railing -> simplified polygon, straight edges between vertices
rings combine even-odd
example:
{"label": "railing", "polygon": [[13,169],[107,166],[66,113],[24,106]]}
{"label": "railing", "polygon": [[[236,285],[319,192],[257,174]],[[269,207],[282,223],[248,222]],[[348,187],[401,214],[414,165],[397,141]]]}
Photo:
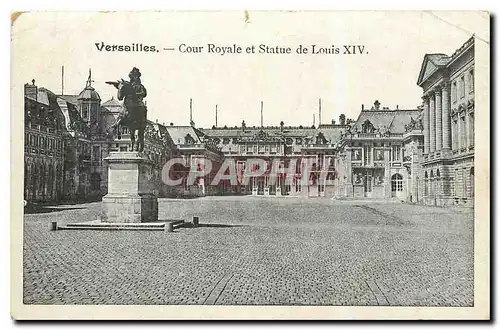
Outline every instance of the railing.
{"label": "railing", "polygon": [[353,134],[349,134],[345,137],[352,139],[354,138],[367,139],[371,139],[390,138],[402,138],[404,134],[402,133],[389,133],[385,134],[377,133],[351,133]]}

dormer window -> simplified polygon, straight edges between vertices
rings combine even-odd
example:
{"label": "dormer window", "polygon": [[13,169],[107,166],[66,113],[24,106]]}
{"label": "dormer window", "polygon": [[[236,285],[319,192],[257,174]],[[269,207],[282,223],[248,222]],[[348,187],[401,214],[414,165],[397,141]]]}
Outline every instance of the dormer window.
{"label": "dormer window", "polygon": [[189,133],[185,136],[184,141],[185,139],[185,144],[194,144],[195,141],[194,140],[192,136]]}
{"label": "dormer window", "polygon": [[362,125],[362,132],[365,133],[373,133],[374,131],[374,127],[372,123],[371,123],[368,119],[364,121]]}
{"label": "dormer window", "polygon": [[320,132],[316,137],[316,144],[326,144],[327,141],[322,132]]}

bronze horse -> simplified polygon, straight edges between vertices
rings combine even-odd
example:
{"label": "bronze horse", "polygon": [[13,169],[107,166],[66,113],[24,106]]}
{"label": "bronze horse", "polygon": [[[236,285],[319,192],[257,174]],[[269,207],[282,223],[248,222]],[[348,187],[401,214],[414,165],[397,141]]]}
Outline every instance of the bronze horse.
{"label": "bronze horse", "polygon": [[[123,101],[124,106],[116,121],[112,126],[114,132],[116,132],[119,139],[121,138],[121,127],[127,127],[130,132],[131,146],[130,151],[136,151],[140,152],[144,151],[144,133],[146,126],[147,109],[138,98],[135,92],[133,85],[129,82],[122,79],[117,82],[106,82],[109,84],[113,85],[118,89],[117,94],[118,100]],[[136,142],[135,132],[137,131],[137,140]]]}

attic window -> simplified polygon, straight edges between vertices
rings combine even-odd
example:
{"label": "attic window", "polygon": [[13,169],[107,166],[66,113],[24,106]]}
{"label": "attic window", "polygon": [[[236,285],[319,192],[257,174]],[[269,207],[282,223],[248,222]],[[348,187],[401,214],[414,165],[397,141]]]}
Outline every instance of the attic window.
{"label": "attic window", "polygon": [[362,132],[365,133],[373,133],[374,131],[374,127],[372,123],[371,123],[368,119],[364,121],[362,125]]}
{"label": "attic window", "polygon": [[189,133],[185,136],[184,141],[185,139],[185,144],[194,144],[194,140],[192,136]]}
{"label": "attic window", "polygon": [[326,144],[327,141],[322,132],[320,132],[316,137],[316,144]]}

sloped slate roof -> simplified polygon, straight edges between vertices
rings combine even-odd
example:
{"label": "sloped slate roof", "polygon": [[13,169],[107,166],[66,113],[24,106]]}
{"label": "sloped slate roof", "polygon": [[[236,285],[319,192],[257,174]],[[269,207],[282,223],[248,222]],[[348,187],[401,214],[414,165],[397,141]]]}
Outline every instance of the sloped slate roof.
{"label": "sloped slate roof", "polygon": [[174,144],[184,144],[186,135],[189,134],[195,141],[195,143],[201,143],[201,141],[199,137],[191,126],[167,126],[167,129],[166,127],[168,133],[172,139]]}
{"label": "sloped slate roof", "polygon": [[419,115],[421,110],[400,110],[398,111],[394,111],[396,112],[390,128],[390,132],[393,133],[405,133],[405,125],[409,124],[412,118],[415,120]]}
{"label": "sloped slate roof", "polygon": [[317,128],[305,127],[302,128],[298,127],[289,127],[285,126],[282,131],[280,127],[247,127],[243,132],[243,128],[226,128],[206,129],[202,129],[203,133],[210,137],[226,138],[239,138],[243,140],[252,140],[257,138],[259,132],[263,131],[270,138],[280,139],[282,137],[300,137],[304,138],[306,137],[315,138],[320,131],[329,143],[334,143],[340,140],[342,132],[345,132],[348,126],[334,125],[333,126],[329,126]]}
{"label": "sloped slate roof", "polygon": [[73,104],[76,105],[78,104],[78,95],[72,95],[69,94],[65,95],[56,95],[59,97],[67,101],[68,102]]}
{"label": "sloped slate roof", "polygon": [[371,122],[375,129],[387,128],[390,133],[404,133],[406,124],[410,123],[411,118],[416,119],[421,111],[416,109],[402,110],[397,109],[395,110],[362,110],[354,126],[360,133],[362,130],[362,126],[365,121],[368,120]]}
{"label": "sloped slate roof", "polygon": [[101,104],[102,106],[107,107],[122,107],[122,104],[117,100],[112,97],[111,99]]}

